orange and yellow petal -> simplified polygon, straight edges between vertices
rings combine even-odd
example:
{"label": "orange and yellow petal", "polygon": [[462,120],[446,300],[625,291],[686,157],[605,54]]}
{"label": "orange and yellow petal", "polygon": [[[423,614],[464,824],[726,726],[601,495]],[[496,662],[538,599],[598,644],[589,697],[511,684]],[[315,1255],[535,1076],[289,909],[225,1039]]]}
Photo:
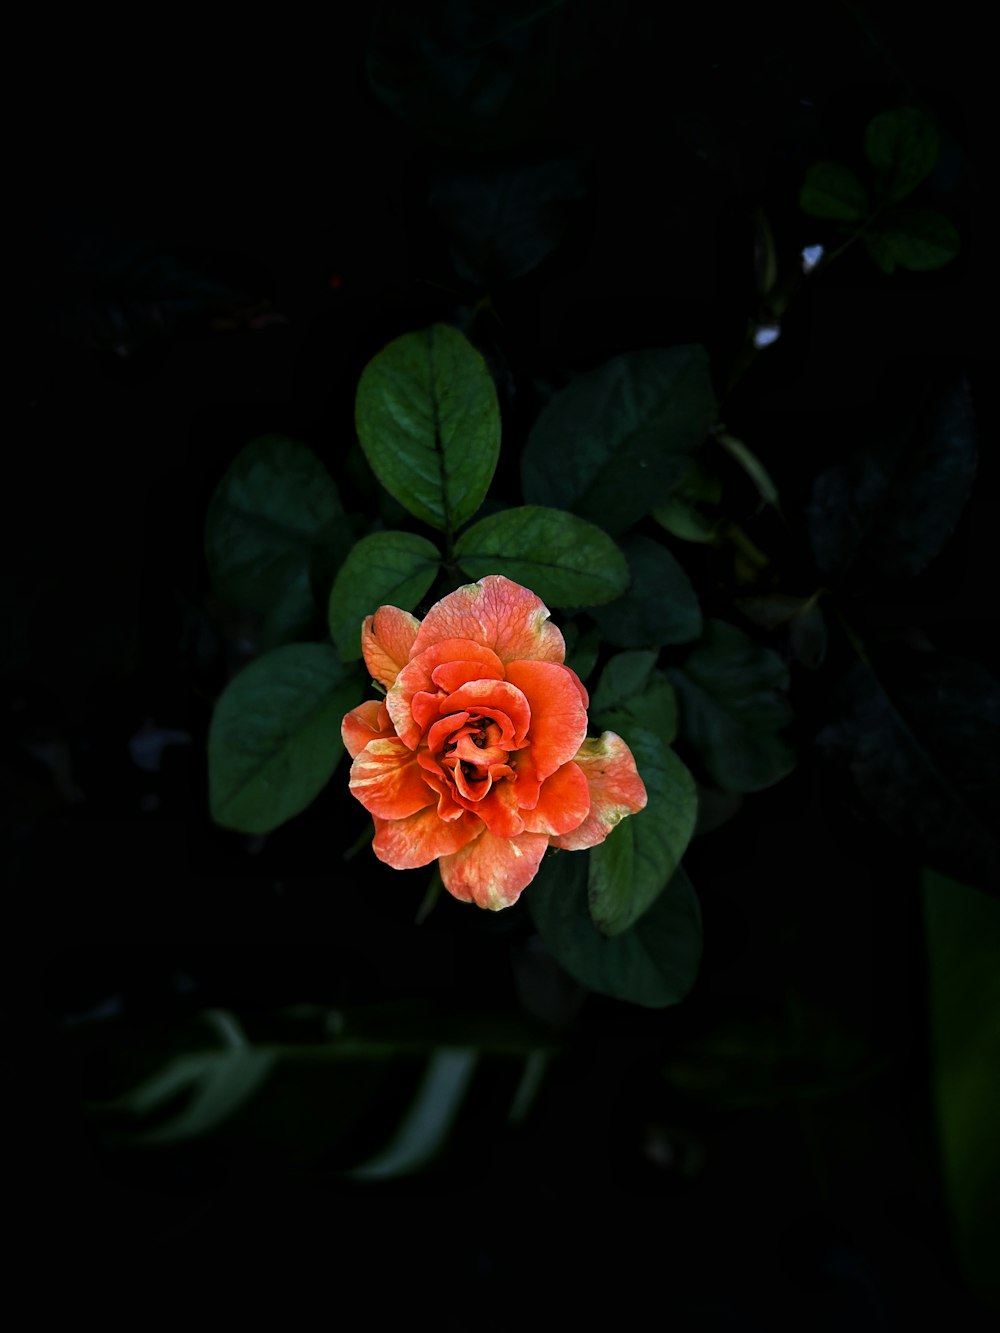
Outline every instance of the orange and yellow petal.
{"label": "orange and yellow petal", "polygon": [[372,677],[387,689],[391,687],[399,672],[409,659],[411,649],[421,623],[411,614],[396,607],[387,605],[379,608],[375,613],[364,620],[362,628],[362,651],[366,665]]}
{"label": "orange and yellow petal", "polygon": [[353,760],[373,739],[391,737],[396,735],[383,700],[370,700],[350,711],[343,719],[341,729],[342,739],[350,756]]}
{"label": "orange and yellow petal", "polygon": [[548,837],[542,834],[524,833],[512,838],[502,838],[485,829],[478,837],[456,853],[442,857],[439,868],[445,888],[456,897],[491,910],[499,910],[513,904],[536,874],[549,842]]}
{"label": "orange and yellow petal", "polygon": [[543,781],[565,763],[573,759],[586,736],[587,714],[574,676],[559,664],[538,661],[518,660],[507,664],[507,679],[523,693],[531,710],[531,724],[528,736],[534,769],[539,781]]}
{"label": "orange and yellow petal", "polygon": [[589,786],[591,806],[589,814],[576,829],[552,838],[552,845],[569,851],[582,850],[600,843],[622,819],[643,809],[647,802],[646,789],[637,771],[633,755],[624,741],[616,733],[605,732],[599,739],[586,739],[575,758],[575,763],[582,769]]}
{"label": "orange and yellow petal", "polygon": [[458,852],[485,830],[483,824],[477,817],[466,812],[458,819],[442,820],[433,806],[401,819],[389,821],[375,816],[375,835],[372,846],[377,858],[397,869],[410,869],[425,865],[441,857],[447,857]]}
{"label": "orange and yellow petal", "polygon": [[372,740],[354,759],[351,769],[349,787],[354,796],[374,815],[388,819],[401,819],[437,802],[436,795],[424,779],[424,771],[411,751],[397,738]]}
{"label": "orange and yellow petal", "polygon": [[467,807],[471,809],[482,819],[488,831],[500,838],[512,838],[524,832],[526,825],[516,801],[516,791],[513,783],[507,780],[501,780],[494,783],[482,798],[475,802],[474,808],[471,801]]}
{"label": "orange and yellow petal", "polygon": [[490,575],[475,583],[462,586],[433,606],[422,622],[413,647],[413,656],[447,638],[466,638],[490,648],[504,663],[515,660],[533,660],[562,663],[565,656],[565,643],[561,631],[549,621],[549,610],[536,594],[501,575]]}
{"label": "orange and yellow petal", "polygon": [[386,698],[387,707],[398,735],[412,749],[418,744],[422,732],[434,710],[427,704],[421,709],[421,721],[415,720],[412,707],[415,696],[424,694],[443,698],[447,695],[434,681],[433,674],[439,666],[455,662],[469,663],[469,672],[477,678],[499,680],[503,679],[503,665],[492,651],[484,646],[465,639],[447,639],[418,654],[399,672]]}
{"label": "orange and yellow petal", "polygon": [[563,765],[542,784],[537,801],[532,809],[521,811],[526,831],[558,836],[568,833],[578,828],[589,814],[591,805],[590,788],[583,770],[574,761]]}

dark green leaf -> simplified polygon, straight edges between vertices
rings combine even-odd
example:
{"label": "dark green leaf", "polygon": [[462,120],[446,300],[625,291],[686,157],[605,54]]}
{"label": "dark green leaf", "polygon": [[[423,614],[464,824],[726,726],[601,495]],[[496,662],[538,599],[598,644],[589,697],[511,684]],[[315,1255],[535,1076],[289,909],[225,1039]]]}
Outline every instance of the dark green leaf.
{"label": "dark green leaf", "polygon": [[381,4],[375,12],[367,65],[372,89],[407,126],[451,147],[496,148],[528,136],[548,110],[560,86],[560,61],[553,61],[553,43],[559,41],[560,58],[564,58],[565,25],[560,23],[561,0],[511,0],[503,5],[477,0],[453,0],[416,9],[406,4]]}
{"label": "dark green leaf", "polygon": [[455,547],[455,556],[461,568],[475,580],[492,573],[501,573],[536,592],[542,599],[553,607],[586,606],[612,601],[628,588],[629,572],[624,555],[605,531],[567,512],[536,506],[525,506],[490,515],[463,533]]}
{"label": "dark green leaf", "polygon": [[590,714],[593,725],[598,731],[609,730],[621,735],[630,745],[637,729],[651,732],[665,745],[670,745],[676,734],[677,707],[675,691],[663,672],[654,669],[658,653],[634,651],[617,654],[608,661],[590,703]]}
{"label": "dark green leaf", "polygon": [[634,924],[651,906],[677,870],[694,830],[697,808],[695,782],[681,760],[655,736],[646,731],[634,730],[628,741],[648,793],[648,803],[644,810],[622,821],[605,841],[591,850],[588,877],[588,899],[591,918],[605,936],[617,936]]}
{"label": "dark green leaf", "polygon": [[633,535],[621,543],[631,572],[631,582],[627,594],[606,606],[595,608],[591,613],[608,641],[621,647],[639,647],[687,642],[697,637],[702,628],[702,618],[697,596],[687,574],[673,555],[662,544],[642,535]]}
{"label": "dark green leaf", "polygon": [[363,619],[382,605],[389,604],[410,612],[432,585],[440,565],[440,555],[434,544],[417,534],[381,531],[365,536],[351,549],[334,582],[329,601],[329,623],[331,635],[343,661],[357,660],[361,655],[361,627]]}
{"label": "dark green leaf", "polygon": [[498,283],[515,279],[534,268],[558,245],[568,225],[570,207],[586,190],[582,160],[577,156],[566,155],[543,161],[440,178],[431,189],[429,203],[451,236],[455,267],[461,278],[490,290]]}
{"label": "dark green leaf", "polygon": [[795,765],[795,751],[781,734],[794,718],[787,700],[788,670],[780,658],[733,626],[718,620],[709,620],[703,638],[678,669],[670,669],[667,674],[677,689],[680,703],[681,736],[693,749],[709,777],[721,790],[746,792],[764,789],[787,775]]}
{"label": "dark green leaf", "polygon": [[912,270],[933,270],[944,266],[956,257],[960,249],[960,237],[953,223],[943,214],[931,209],[901,208],[884,215],[876,227],[865,236],[866,245],[871,256],[883,271],[891,274],[895,263]]}
{"label": "dark green leaf", "polygon": [[863,802],[927,864],[983,889],[1000,890],[1000,846],[996,834],[1000,795],[1000,683],[980,664],[930,653],[909,653],[894,659],[884,658],[874,670],[859,662],[847,676],[838,712],[817,738],[821,751],[844,764]]}
{"label": "dark green leaf", "polygon": [[648,683],[658,656],[655,650],[620,652],[607,662],[590,702],[591,712],[601,712],[610,709],[626,708],[640,696]]}
{"label": "dark green leaf", "polygon": [[944,547],[964,507],[976,467],[976,439],[975,424],[965,383],[959,382],[921,403],[912,423],[904,423],[900,432],[836,463],[817,478],[805,513],[816,562],[824,573],[890,580],[905,578],[920,572]]}
{"label": "dark green leaf", "polygon": [[707,433],[715,407],[704,348],[692,345],[622,354],[577,379],[550,400],[539,416],[526,442],[522,463],[524,494],[530,502],[574,511],[617,536],[666,499],[687,471],[691,457]]}
{"label": "dark green leaf", "polygon": [[303,810],[326,785],[344,751],[340,735],[341,718],[357,702],[358,686],[329,644],[294,644],[282,646],[254,660],[230,681],[217,702],[208,738],[209,798],[212,818],[222,826],[248,833],[266,834]]}
{"label": "dark green leaf", "polygon": [[265,436],[252,441],[236,456],[216,488],[207,510],[205,534],[206,558],[214,592],[221,600],[263,612],[270,630],[265,639],[271,644],[309,629],[316,614],[311,578],[314,562],[322,558],[333,562],[348,542],[344,514],[333,479],[308,447],[282,436]]}
{"label": "dark green leaf", "polygon": [[582,635],[576,622],[569,622],[563,629],[566,646],[566,665],[572,668],[582,680],[586,680],[590,675],[596,666],[601,646],[600,634],[596,626],[590,626]]}
{"label": "dark green leaf", "polygon": [[483,358],[456,327],[440,324],[401,336],[384,347],[366,366],[357,388],[355,417],[360,442],[376,476],[389,493],[420,520],[446,532],[453,532],[477,511],[487,492],[498,459],[500,442],[500,416],[495,388]]}
{"label": "dark green leaf", "polygon": [[940,147],[940,137],[936,128],[922,112],[911,106],[880,113],[870,121],[865,132],[865,147],[868,160],[878,173],[883,193],[895,201],[904,198],[931,172],[937,159]]}
{"label": "dark green leaf", "polygon": [[725,432],[721,432],[717,437],[719,444],[740,466],[753,483],[763,501],[780,513],[780,501],[776,486],[767,470],[761,461],[743,441]]}
{"label": "dark green leaf", "polygon": [[809,669],[817,669],[824,659],[827,645],[827,625],[818,593],[807,598],[777,593],[769,593],[735,599],[735,605],[748,620],[769,630],[784,628],[787,632],[789,650],[794,658]]}
{"label": "dark green leaf", "polygon": [[611,939],[603,937],[591,920],[588,908],[588,852],[550,852],[524,896],[535,924],[550,952],[567,972],[594,991],[649,1008],[662,1008],[679,1002],[688,993],[696,977],[701,955],[701,920],[697,898],[682,867],[677,870],[668,886],[632,927]]}
{"label": "dark green leaf", "polygon": [[712,540],[719,518],[716,508],[721,498],[721,482],[717,473],[711,471],[696,457],[672,495],[652,511],[652,517],[667,531],[681,540],[704,543]]}
{"label": "dark green leaf", "polygon": [[927,955],[927,986],[933,1083],[940,1160],[952,1218],[954,1242],[970,1285],[989,1300],[997,1294],[995,1227],[995,1181],[1000,1178],[1000,1138],[995,1129],[996,1110],[1000,1103],[1000,910],[1000,905],[960,883],[926,870],[922,874]]}
{"label": "dark green leaf", "polygon": [[830,161],[818,161],[808,169],[799,197],[799,203],[802,210],[810,216],[837,221],[855,221],[865,217],[870,207],[867,191],[853,171],[842,164]]}

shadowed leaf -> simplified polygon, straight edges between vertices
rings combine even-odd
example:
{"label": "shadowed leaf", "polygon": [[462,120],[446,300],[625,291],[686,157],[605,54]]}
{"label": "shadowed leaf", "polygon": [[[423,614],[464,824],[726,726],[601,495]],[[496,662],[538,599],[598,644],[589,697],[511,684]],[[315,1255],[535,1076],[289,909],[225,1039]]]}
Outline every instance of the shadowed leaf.
{"label": "shadowed leaf", "polygon": [[212,817],[219,825],[247,833],[266,834],[302,811],[316,797],[329,780],[344,751],[339,730],[343,716],[357,702],[358,684],[330,645],[290,643],[254,660],[230,681],[216,705],[208,737],[209,799]]}
{"label": "shadowed leaf", "polygon": [[799,203],[803,212],[814,217],[839,221],[857,221],[866,215],[870,207],[867,191],[853,171],[842,164],[830,161],[819,161],[809,167],[800,193]]}
{"label": "shadowed leaf", "polygon": [[805,513],[816,562],[825,573],[876,580],[896,580],[917,574],[942,550],[962,513],[976,467],[976,429],[966,385],[961,380],[922,405],[914,420],[889,439],[878,441],[832,466],[817,478]]}
{"label": "shadowed leaf", "polygon": [[996,813],[1000,806],[1000,684],[985,667],[970,661],[927,653],[911,653],[882,660],[875,671],[862,662],[855,665],[844,682],[838,711],[816,739],[822,753],[844,766],[864,804],[921,859],[931,866],[981,888],[1000,891],[1000,846],[996,833]]}
{"label": "shadowed leaf", "polygon": [[530,432],[521,461],[525,497],[529,502],[572,510],[616,535],[664,502],[686,473],[694,452],[705,437],[715,407],[704,348],[692,345],[622,354],[575,380],[547,403]]}
{"label": "shadowed leaf", "polygon": [[651,538],[636,533],[621,543],[631,574],[630,586],[623,596],[605,606],[595,608],[591,613],[608,641],[618,646],[632,648],[688,642],[698,636],[702,627],[702,617],[697,595],[685,570],[667,548]]}
{"label": "shadowed leaf", "polygon": [[553,956],[569,974],[594,991],[645,1007],[660,1008],[677,1003],[688,993],[696,977],[701,955],[701,919],[697,898],[683,868],[679,868],[653,904],[634,925],[610,939],[603,936],[591,920],[588,908],[588,853],[557,852],[549,854],[524,897],[540,935]]}
{"label": "shadowed leaf", "polygon": [[794,718],[787,699],[788,671],[782,659],[733,626],[718,620],[709,620],[703,638],[681,665],[666,672],[679,693],[681,738],[692,748],[708,776],[723,791],[749,792],[764,789],[786,776],[795,766],[795,752],[783,734]]}
{"label": "shadowed leaf", "polygon": [[269,646],[309,631],[317,613],[312,587],[314,563],[335,561],[349,539],[342,506],[334,480],[308,447],[282,436],[272,435],[253,440],[238,453],[216,487],[206,514],[205,537],[206,559],[214,593],[225,602],[262,612],[271,632],[265,637]]}

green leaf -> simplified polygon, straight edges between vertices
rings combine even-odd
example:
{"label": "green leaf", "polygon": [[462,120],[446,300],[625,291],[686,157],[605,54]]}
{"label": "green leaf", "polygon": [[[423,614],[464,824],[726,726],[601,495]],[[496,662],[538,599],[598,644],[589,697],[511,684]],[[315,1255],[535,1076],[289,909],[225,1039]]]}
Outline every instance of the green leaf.
{"label": "green leaf", "polygon": [[[565,0],[507,0],[502,6],[483,0],[454,0],[421,7],[419,12],[405,4],[379,5],[373,13],[367,63],[368,77],[373,91],[405,125],[408,132],[455,150],[495,151],[523,140],[537,143],[539,125],[547,122],[557,107],[564,113],[565,96],[571,91],[572,70],[593,44],[587,9],[575,23],[562,12]],[[557,45],[561,59],[552,59]]]}
{"label": "green leaf", "polygon": [[932,170],[937,160],[940,148],[940,137],[936,128],[924,114],[914,107],[904,107],[880,113],[870,121],[865,132],[865,149],[869,161],[879,174],[882,191],[889,199],[900,200],[909,194]]}
{"label": "green leaf", "polygon": [[693,834],[697,811],[697,799],[694,780],[682,761],[652,733],[637,730],[627,739],[648,792],[648,802],[645,809],[623,821],[603,843],[591,849],[588,877],[588,899],[591,918],[605,936],[617,936],[630,927],[647,911],[672,878]]}
{"label": "green leaf", "polygon": [[522,475],[525,498],[533,503],[571,510],[617,536],[667,498],[688,469],[691,457],[705,437],[715,408],[705,349],[696,345],[623,353],[574,381],[549,401],[530,432],[522,457]]}
{"label": "green leaf", "polygon": [[[612,938],[605,938],[592,923],[588,907],[588,853],[550,852],[524,897],[539,934],[558,963],[578,981],[599,993],[649,1008],[662,1008],[679,1002],[688,993],[696,977],[701,955],[701,920],[697,898],[682,866],[665,889],[633,926]],[[616,836],[629,823],[627,819],[612,836]]]}
{"label": "green leaf", "polygon": [[1000,1176],[1000,1142],[995,1125],[1000,1092],[1000,906],[961,883],[926,870],[922,874],[927,955],[927,991],[933,1083],[942,1170],[949,1203],[954,1242],[970,1286],[995,1306],[1000,1296],[1000,1276],[997,1271],[995,1236],[995,1182]]}
{"label": "green leaf", "polygon": [[484,359],[458,329],[442,323],[405,334],[388,344],[368,363],[359,381],[354,409],[359,440],[373,471],[387,491],[414,516],[449,534],[474,515],[485,497],[499,458],[500,418],[496,392]]}
{"label": "green leaf", "polygon": [[205,546],[208,571],[215,594],[224,601],[263,612],[269,629],[266,638],[270,644],[310,629],[317,613],[312,588],[313,563],[322,560],[332,566],[348,542],[344,513],[333,479],[309,448],[283,436],[266,436],[253,440],[237,454],[215,489],[206,514]]}
{"label": "green leaf", "polygon": [[870,255],[885,272],[892,273],[894,263],[916,271],[933,270],[942,267],[953,260],[959,252],[961,244],[959,234],[953,223],[943,214],[931,209],[901,208],[884,215],[876,226],[864,238]]}
{"label": "green leaf", "polygon": [[702,543],[711,542],[720,516],[715,510],[721,498],[721,482],[717,473],[711,471],[696,457],[675,491],[668,499],[652,511],[652,517],[667,531],[681,540]]}
{"label": "green leaf", "polygon": [[824,160],[812,164],[807,171],[799,198],[800,209],[810,216],[837,221],[858,221],[869,212],[870,204],[866,189],[851,169],[839,163]]}
{"label": "green leaf", "polygon": [[676,558],[660,543],[642,535],[633,535],[621,543],[631,572],[631,582],[627,593],[614,602],[591,612],[607,640],[618,646],[631,648],[687,642],[698,637],[702,627],[702,617],[697,596],[688,576]]}
{"label": "green leaf", "polygon": [[566,645],[566,665],[572,668],[581,679],[585,681],[595,668],[601,650],[601,639],[599,631],[596,626],[591,626],[582,634],[576,622],[569,622],[563,628]]}
{"label": "green leaf", "polygon": [[865,663],[856,664],[844,681],[837,711],[816,739],[822,753],[843,766],[863,803],[926,864],[982,889],[1000,891],[1000,845],[995,814],[1000,807],[1000,684],[986,668],[976,663],[933,653],[900,651],[882,654],[874,669]]}
{"label": "green leaf", "polygon": [[780,501],[777,489],[770,475],[756,454],[741,440],[723,431],[717,437],[719,444],[740,466],[755,486],[762,500],[780,513]]}
{"label": "green leaf", "polygon": [[524,506],[491,515],[464,532],[455,547],[455,557],[461,568],[475,580],[492,573],[503,574],[537,593],[545,602],[554,607],[587,606],[610,601],[620,596],[629,585],[629,572],[625,557],[610,537],[600,528],[564,511],[537,506]]}
{"label": "green leaf", "polygon": [[340,735],[341,718],[357,702],[358,686],[331,646],[322,644],[293,644],[280,647],[254,660],[230,681],[217,702],[208,737],[209,799],[212,818],[223,827],[254,834],[268,833],[303,810],[326,785],[344,751]]}
{"label": "green leaf", "polygon": [[361,626],[364,618],[386,603],[410,612],[432,585],[440,566],[440,554],[434,544],[417,534],[381,531],[364,537],[352,548],[338,573],[331,590],[328,613],[330,633],[343,661],[354,661],[361,657]]}
{"label": "green leaf", "polygon": [[894,436],[874,442],[824,471],[815,481],[806,510],[808,532],[817,563],[825,575],[891,581],[917,575],[944,548],[964,509],[976,468],[976,428],[966,384],[960,380],[944,388],[932,384]]}
{"label": "green leaf", "polygon": [[659,654],[654,650],[619,652],[607,662],[590,702],[591,711],[598,712],[628,707],[645,690]]}
{"label": "green leaf", "polygon": [[481,290],[493,290],[500,283],[522,276],[538,265],[556,247],[569,225],[573,204],[587,192],[585,163],[582,155],[569,153],[540,160],[439,177],[430,188],[428,203],[450,237],[456,273]]}
{"label": "green leaf", "polygon": [[617,733],[631,745],[635,732],[644,730],[651,732],[665,745],[669,745],[676,736],[677,707],[675,691],[664,673],[655,669],[656,651],[634,651],[617,654],[608,661],[590,703],[590,716],[594,727],[599,731],[609,730]]}
{"label": "green leaf", "polygon": [[691,746],[708,776],[721,790],[743,792],[758,791],[780,780],[795,767],[795,751],[781,734],[794,718],[787,700],[788,672],[783,660],[730,624],[717,620],[708,620],[702,641],[693,649],[679,669],[669,669],[667,673],[679,695],[682,738]]}

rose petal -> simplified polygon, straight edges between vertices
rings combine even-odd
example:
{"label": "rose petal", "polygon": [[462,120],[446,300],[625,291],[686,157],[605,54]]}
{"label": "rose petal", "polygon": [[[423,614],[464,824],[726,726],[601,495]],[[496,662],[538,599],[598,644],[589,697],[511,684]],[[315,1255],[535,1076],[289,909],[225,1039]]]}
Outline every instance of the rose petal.
{"label": "rose petal", "polygon": [[519,688],[526,698],[531,712],[531,726],[528,734],[534,769],[539,780],[543,781],[563,764],[573,759],[586,736],[587,716],[575,678],[567,669],[554,663],[518,660],[507,664],[507,680]]}
{"label": "rose petal", "polygon": [[522,811],[525,831],[557,835],[565,834],[579,827],[588,815],[591,805],[590,788],[583,770],[574,761],[565,764],[547,779],[542,786],[534,809]]}
{"label": "rose petal", "polygon": [[451,694],[447,701],[447,713],[460,712],[493,718],[500,727],[503,739],[499,742],[510,748],[521,748],[532,726],[532,712],[524,693],[513,684],[500,680],[480,680],[467,683]]}
{"label": "rose petal", "polygon": [[341,728],[342,738],[346,749],[353,760],[372,739],[396,736],[383,700],[370,700],[355,708],[344,717]]}
{"label": "rose petal", "polygon": [[362,649],[365,661],[372,678],[387,688],[391,687],[399,672],[408,660],[420,623],[414,616],[396,607],[387,605],[379,608],[374,615],[365,619],[362,628]]}
{"label": "rose petal", "polygon": [[436,803],[436,794],[424,780],[424,772],[412,752],[396,738],[372,740],[355,758],[351,768],[349,787],[354,796],[374,815],[387,819],[398,820]]}
{"label": "rose petal", "polygon": [[428,710],[422,706],[421,715],[422,721],[415,720],[412,708],[414,696],[425,693],[443,698],[445,694],[434,682],[432,673],[442,664],[459,661],[481,664],[476,678],[502,680],[504,672],[502,663],[490,649],[464,639],[445,639],[413,657],[397,676],[386,698],[386,704],[397,734],[411,749],[416,748],[427,722]]}
{"label": "rose petal", "polygon": [[502,838],[511,838],[525,832],[525,822],[517,806],[514,784],[508,781],[497,781],[482,798],[474,803],[470,801],[467,807],[480,817],[491,833]]}
{"label": "rose petal", "polygon": [[440,818],[446,820],[458,819],[467,810],[467,806],[458,803],[453,783],[446,777],[437,761],[423,749],[417,752],[418,761],[424,770],[425,780],[438,795],[437,811]]}
{"label": "rose petal", "polygon": [[458,852],[441,858],[439,868],[445,888],[457,898],[493,910],[499,910],[514,903],[536,874],[548,843],[546,835],[527,833],[508,839],[497,836],[484,828],[479,837]]}
{"label": "rose petal", "polygon": [[482,821],[465,811],[458,819],[446,821],[441,819],[433,806],[401,819],[387,821],[376,816],[374,821],[376,831],[372,846],[375,853],[380,859],[396,869],[408,869],[425,865],[438,858],[456,853],[485,829]]}
{"label": "rose petal", "polygon": [[589,785],[591,806],[589,815],[576,829],[552,838],[552,846],[571,851],[585,849],[601,842],[622,818],[641,811],[647,803],[646,789],[637,771],[633,755],[624,741],[613,732],[606,732],[598,739],[587,739],[574,759],[583,771]]}
{"label": "rose petal", "polygon": [[432,607],[422,622],[412,649],[413,657],[442,640],[462,637],[492,649],[502,661],[529,660],[563,663],[565,655],[565,643],[561,631],[548,621],[549,611],[536,594],[501,575],[489,575],[477,582],[460,587]]}
{"label": "rose petal", "polygon": [[432,671],[432,680],[440,689],[449,694],[469,681],[492,678],[498,680],[503,678],[503,667],[496,658],[495,669],[492,663],[489,669],[484,669],[484,663],[480,661],[455,661],[443,663]]}

